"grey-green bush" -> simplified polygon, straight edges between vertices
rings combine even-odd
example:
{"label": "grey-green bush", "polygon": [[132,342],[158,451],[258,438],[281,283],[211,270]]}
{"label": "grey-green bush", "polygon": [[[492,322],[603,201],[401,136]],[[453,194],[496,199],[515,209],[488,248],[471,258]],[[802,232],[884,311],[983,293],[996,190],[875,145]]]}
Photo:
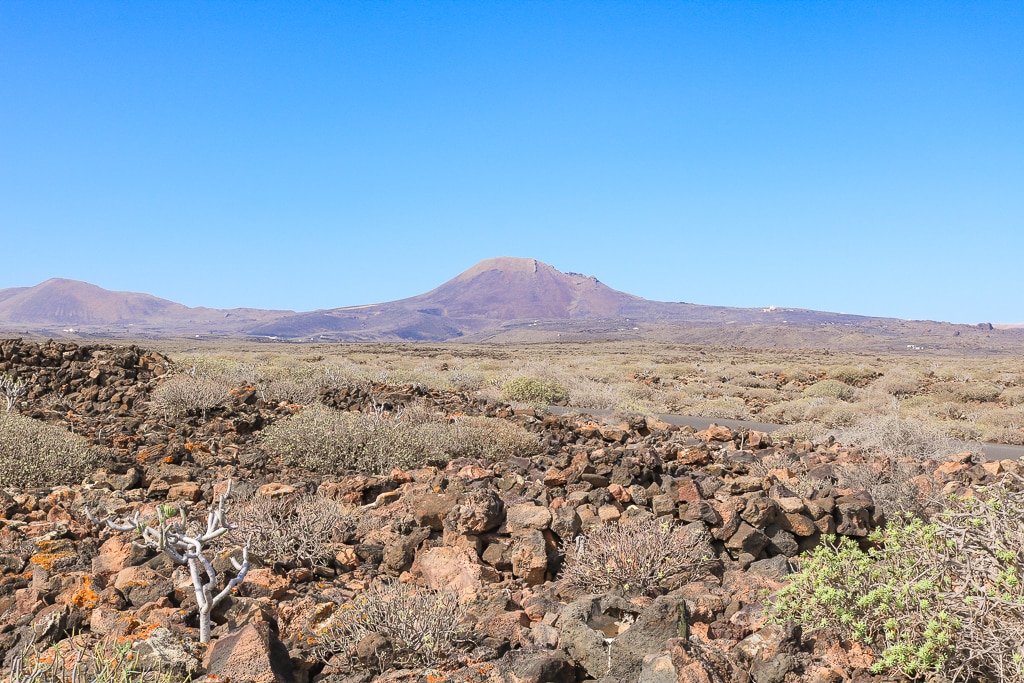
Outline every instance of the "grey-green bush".
{"label": "grey-green bush", "polygon": [[201,415],[205,418],[207,411],[225,403],[230,396],[226,385],[206,377],[181,374],[169,378],[153,391],[151,399],[154,406],[173,416]]}
{"label": "grey-green bush", "polygon": [[997,681],[1013,683],[1024,682],[1024,585],[1018,576],[1024,560],[1024,506],[1023,479],[1011,474],[991,486],[978,489],[973,497],[950,498],[945,509],[926,522],[918,518],[898,517],[872,535],[873,547],[865,552],[849,537],[834,538],[800,558],[800,571],[790,577],[790,583],[769,600],[770,611],[778,622],[792,621],[803,626],[805,632],[824,631],[843,639],[852,638],[874,646],[880,657],[873,668],[878,673],[889,671],[913,678],[941,681]]}
{"label": "grey-green bush", "polygon": [[58,426],[49,425],[15,413],[6,412],[0,415],[0,487],[34,487],[80,483],[95,464],[99,454],[82,440]]}
{"label": "grey-green bush", "polygon": [[[432,666],[448,661],[461,650],[470,650],[475,644],[473,634],[456,594],[397,582],[378,581],[349,602],[334,606],[333,614],[311,636],[325,656],[335,655],[353,669],[362,670],[375,665],[380,668]],[[361,662],[357,655],[356,646],[374,634],[380,637],[381,647],[376,653],[377,662],[365,657]]]}
{"label": "grey-green bush", "polygon": [[502,396],[505,400],[528,403],[539,405],[549,405],[565,403],[570,398],[566,387],[553,379],[523,376],[519,376],[506,381],[501,389]]}

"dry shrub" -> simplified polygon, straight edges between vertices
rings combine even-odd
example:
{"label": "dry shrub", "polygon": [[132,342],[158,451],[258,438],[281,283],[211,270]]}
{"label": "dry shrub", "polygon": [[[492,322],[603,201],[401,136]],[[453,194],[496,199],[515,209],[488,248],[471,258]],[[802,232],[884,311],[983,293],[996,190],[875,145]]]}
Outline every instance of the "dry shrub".
{"label": "dry shrub", "polygon": [[573,407],[582,408],[607,409],[611,410],[616,408],[623,402],[625,394],[622,387],[586,377],[571,378],[567,383],[570,398],[569,405]]}
{"label": "dry shrub", "polygon": [[740,387],[755,389],[767,389],[774,390],[778,389],[780,383],[775,377],[767,376],[760,376],[751,372],[749,374],[737,376],[730,384]]}
{"label": "dry shrub", "polygon": [[922,473],[918,463],[905,461],[896,461],[890,458],[883,458],[871,463],[854,463],[842,464],[837,467],[838,483],[840,487],[866,491],[870,493],[875,506],[882,511],[888,520],[902,514],[926,515],[932,508],[924,493],[912,480]]}
{"label": "dry shrub", "polygon": [[169,378],[152,392],[151,399],[154,406],[172,416],[202,415],[204,419],[208,411],[225,403],[231,397],[225,384],[206,377],[189,374],[180,374]]}
{"label": "dry shrub", "polygon": [[951,399],[958,402],[993,402],[998,400],[1003,391],[1001,387],[991,384],[969,381],[965,382],[953,381],[947,381],[933,385],[931,389],[939,399]]}
{"label": "dry shrub", "polygon": [[1024,387],[1020,386],[1011,386],[1002,391],[999,398],[1000,402],[1004,403],[1010,406],[1017,406],[1024,405]]}
{"label": "dry shrub", "polygon": [[783,401],[767,407],[761,413],[760,418],[780,424],[795,424],[809,422],[808,412],[812,406],[811,399],[796,399],[798,400]]}
{"label": "dry shrub", "polygon": [[571,593],[601,593],[619,589],[631,596],[649,595],[664,587],[670,579],[683,582],[692,580],[707,570],[708,562],[713,555],[709,544],[710,538],[705,527],[699,523],[682,526],[670,519],[646,516],[612,525],[602,525],[563,545],[564,560],[561,577]]}
{"label": "dry shrub", "polygon": [[722,397],[703,401],[692,404],[686,408],[687,412],[694,417],[702,417],[726,419],[737,419],[741,420],[750,419],[752,416],[750,411],[741,399],[734,397]]}
{"label": "dry shrub", "polygon": [[[454,593],[437,591],[400,582],[378,581],[350,602],[337,605],[331,615],[313,635],[325,659],[333,654],[347,662],[351,670],[365,670],[366,666],[374,663],[381,670],[391,667],[420,667],[437,665],[449,661],[460,651],[468,649],[474,645],[463,608]],[[379,637],[375,650],[377,662],[359,661],[356,655],[356,645],[374,635]]]}
{"label": "dry shrub", "polygon": [[809,631],[825,630],[843,638],[852,638],[874,646],[881,655],[872,669],[939,681],[998,681],[1014,683],[1024,682],[1024,587],[1019,574],[1024,562],[1024,479],[1010,473],[994,485],[978,489],[975,496],[950,498],[947,508],[926,522],[918,518],[896,518],[872,536],[874,547],[865,553],[850,537],[824,544],[801,559],[801,571],[770,601],[776,621],[795,621]]}
{"label": "dry shrub", "polygon": [[336,533],[348,523],[349,517],[336,502],[316,494],[307,494],[276,498],[257,496],[244,501],[233,510],[237,528],[233,533],[241,543],[248,541],[251,552],[268,564],[279,563],[287,565],[320,566],[328,564],[334,555],[333,541]]}
{"label": "dry shrub", "polygon": [[906,397],[917,393],[921,389],[922,379],[920,375],[906,368],[900,367],[892,370],[873,382],[872,388],[895,397]]}
{"label": "dry shrub", "polygon": [[958,449],[956,444],[938,429],[920,420],[902,418],[897,414],[868,417],[855,426],[839,430],[834,435],[840,443],[858,447],[871,454],[884,454],[898,460],[906,459],[920,461],[932,459],[943,460],[956,453]]}
{"label": "dry shrub", "polygon": [[261,433],[262,448],[268,455],[280,457],[284,464],[324,473],[339,474],[351,470],[374,473],[386,473],[395,467],[410,468],[433,464],[442,464],[454,457],[483,457],[493,459],[536,453],[540,446],[538,438],[520,426],[497,418],[469,417],[449,421],[443,417],[422,409],[415,408],[390,414],[379,411],[372,413],[341,412],[315,403],[289,419],[277,422]]}
{"label": "dry shrub", "polygon": [[773,440],[809,441],[813,443],[818,443],[822,441],[827,437],[830,430],[817,423],[803,421],[799,421],[781,427],[772,432]]}
{"label": "dry shrub", "polygon": [[512,456],[529,456],[538,453],[541,447],[539,438],[519,425],[502,419],[482,417],[461,417],[454,420],[448,428],[453,433],[452,457],[484,458],[491,460],[503,459]]}
{"label": "dry shrub", "polygon": [[0,417],[0,487],[16,487],[21,488],[81,483],[94,466],[100,455],[99,451],[90,447],[82,440],[59,427],[46,424],[15,413],[3,413]]}
{"label": "dry shrub", "polygon": [[818,493],[831,488],[833,484],[827,480],[808,476],[806,467],[799,457],[790,452],[780,451],[763,457],[747,464],[749,474],[765,479],[775,470],[788,470],[792,477],[779,480],[787,489],[803,498],[809,499],[815,497]]}
{"label": "dry shrub", "polygon": [[830,399],[820,398],[822,399],[809,399],[807,411],[804,416],[806,420],[812,421],[828,427],[842,427],[854,424],[862,417],[863,408],[857,405]]}

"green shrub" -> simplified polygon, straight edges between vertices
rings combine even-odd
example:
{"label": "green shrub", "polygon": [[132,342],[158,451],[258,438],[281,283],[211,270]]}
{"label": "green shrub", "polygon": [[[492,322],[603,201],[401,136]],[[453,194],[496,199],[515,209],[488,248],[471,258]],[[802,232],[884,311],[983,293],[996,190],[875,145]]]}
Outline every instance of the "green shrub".
{"label": "green shrub", "polygon": [[91,449],[83,440],[57,426],[53,426],[15,413],[3,413],[0,417],[0,487],[35,487],[81,483],[94,466],[99,454],[95,449]]}
{"label": "green shrub", "polygon": [[702,525],[680,526],[670,519],[646,516],[617,524],[599,526],[569,542],[563,544],[564,561],[562,569],[562,578],[571,592],[581,593],[604,592],[618,589],[632,596],[647,595],[670,580],[689,581],[707,569],[707,562],[712,556],[708,534]]}
{"label": "green shrub", "polygon": [[881,653],[873,669],[954,681],[994,680],[1018,683],[1024,680],[1024,586],[1019,575],[1024,562],[1021,521],[1024,517],[1024,494],[1020,490],[1024,479],[1009,474],[997,484],[979,490],[977,496],[950,499],[948,507],[927,523],[918,518],[896,518],[870,538],[877,545],[865,552],[850,538],[833,539],[801,558],[800,571],[769,602],[773,620],[797,622],[808,631],[823,630],[872,645]]}
{"label": "green shrub", "polygon": [[[464,611],[454,593],[437,591],[398,582],[378,581],[351,601],[333,607],[333,611],[311,635],[325,656],[337,655],[355,671],[375,665],[382,670],[389,667],[419,667],[436,665],[449,661],[457,652],[471,648],[474,644]],[[359,661],[356,654],[356,645],[374,635],[378,636],[375,661]]]}
{"label": "green shrub", "polygon": [[541,405],[554,405],[566,403],[570,397],[566,387],[553,379],[524,376],[519,376],[506,381],[501,388],[502,397],[507,401],[513,401]]}
{"label": "green shrub", "polygon": [[849,401],[853,399],[855,394],[854,389],[846,383],[833,379],[826,379],[819,381],[805,389],[803,394],[808,397],[813,397],[830,398],[843,401]]}
{"label": "green shrub", "polygon": [[861,386],[869,380],[876,376],[876,372],[872,369],[861,366],[839,366],[828,370],[828,377],[851,386]]}

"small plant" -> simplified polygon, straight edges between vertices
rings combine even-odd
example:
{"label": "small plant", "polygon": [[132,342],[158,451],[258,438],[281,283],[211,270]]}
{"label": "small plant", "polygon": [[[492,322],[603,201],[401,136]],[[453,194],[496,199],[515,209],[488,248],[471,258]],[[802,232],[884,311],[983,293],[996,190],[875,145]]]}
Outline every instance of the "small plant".
{"label": "small plant", "polygon": [[501,393],[504,400],[509,401],[528,403],[540,406],[564,404],[569,400],[569,393],[566,387],[553,379],[524,376],[518,376],[506,381],[501,388]]}
{"label": "small plant", "polygon": [[[253,497],[232,510],[239,528],[247,530],[250,551],[266,563],[296,564],[306,566],[318,566],[327,564],[333,556],[332,543],[336,531],[349,519],[336,502],[316,494],[307,494],[281,498]],[[240,535],[236,530],[233,535]]]}
{"label": "small plant", "polygon": [[26,648],[13,661],[9,675],[3,679],[7,683],[179,683],[175,676],[140,666],[133,651],[131,642],[99,641],[90,648],[78,636],[52,646],[41,651],[36,648]]}
{"label": "small plant", "polygon": [[1024,562],[1024,492],[1020,492],[1024,479],[1010,473],[995,485],[979,490],[976,496],[950,499],[948,507],[927,522],[913,517],[897,517],[870,538],[877,545],[865,552],[851,538],[832,539],[801,559],[801,570],[769,601],[774,620],[797,622],[808,631],[825,630],[875,646],[880,653],[875,672],[894,671],[908,676],[956,681],[995,680],[1016,683],[1024,682],[1024,589],[1020,575]]}
{"label": "small plant", "polygon": [[20,488],[80,483],[93,467],[100,453],[87,445],[84,441],[61,428],[32,419],[13,412],[5,412],[0,417],[0,486]]}
{"label": "small plant", "polygon": [[596,593],[618,590],[634,596],[651,594],[673,577],[689,580],[706,570],[712,554],[706,529],[699,525],[681,526],[670,520],[662,518],[646,517],[613,525],[603,525],[563,545],[564,561],[561,576],[572,593]]}
{"label": "small plant", "polygon": [[375,634],[380,637],[375,650],[380,670],[390,667],[432,666],[448,661],[458,652],[474,645],[466,620],[466,614],[454,593],[413,586],[399,582],[378,581],[352,601],[334,607],[334,611],[313,636],[324,655],[339,655],[354,669],[366,665],[358,661],[355,650],[358,643]]}
{"label": "small plant", "polygon": [[14,408],[17,402],[26,395],[27,390],[24,384],[19,380],[15,379],[4,373],[0,373],[0,392],[3,396],[6,404],[6,411],[11,412]]}
{"label": "small plant", "polygon": [[235,587],[244,580],[249,568],[248,545],[243,546],[241,564],[232,557],[230,560],[237,573],[220,592],[214,593],[218,583],[218,573],[205,554],[207,544],[235,528],[227,523],[225,517],[225,502],[231,491],[230,483],[228,491],[220,497],[218,505],[208,511],[205,533],[188,533],[188,508],[163,505],[157,507],[156,527],[140,521],[138,512],[129,523],[119,524],[107,517],[98,519],[86,508],[86,515],[94,524],[105,525],[115,531],[125,532],[134,531],[141,540],[136,542],[138,546],[153,548],[164,553],[176,564],[187,566],[192,580],[199,613],[201,643],[210,643],[211,617],[212,610],[228,596]]}
{"label": "small plant", "polygon": [[176,417],[199,415],[205,420],[208,411],[221,405],[228,400],[229,394],[224,384],[202,376],[186,372],[169,378],[152,392],[151,398],[153,405],[168,414]]}
{"label": "small plant", "polygon": [[844,382],[834,379],[824,379],[813,384],[806,388],[803,393],[806,397],[830,398],[842,401],[849,401],[853,399],[855,395],[854,389]]}

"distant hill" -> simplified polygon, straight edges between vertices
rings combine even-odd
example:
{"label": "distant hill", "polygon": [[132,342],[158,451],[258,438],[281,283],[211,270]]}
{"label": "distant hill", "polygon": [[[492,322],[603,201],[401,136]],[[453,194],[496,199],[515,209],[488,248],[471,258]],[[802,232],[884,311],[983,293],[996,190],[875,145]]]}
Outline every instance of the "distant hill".
{"label": "distant hill", "polygon": [[396,341],[447,341],[520,343],[555,341],[640,340],[762,347],[809,347],[872,351],[960,350],[971,353],[1024,349],[1024,330],[872,317],[787,308],[737,308],[648,300],[612,289],[591,276],[562,272],[535,259],[502,257],[485,260],[427,293],[391,302],[296,313],[284,310],[192,308],[146,294],[109,291],[80,281],[53,279],[32,287],[0,290],[0,333],[54,336],[155,337],[250,337],[305,341],[389,342]]}
{"label": "distant hill", "polygon": [[70,334],[70,330],[87,334],[102,334],[116,336],[139,336],[169,334],[241,334],[245,328],[291,312],[250,309],[223,310],[204,308],[193,308],[144,293],[110,291],[85,282],[59,278],[53,278],[33,287],[12,288],[0,290],[0,329],[12,332],[24,332],[53,335]]}

